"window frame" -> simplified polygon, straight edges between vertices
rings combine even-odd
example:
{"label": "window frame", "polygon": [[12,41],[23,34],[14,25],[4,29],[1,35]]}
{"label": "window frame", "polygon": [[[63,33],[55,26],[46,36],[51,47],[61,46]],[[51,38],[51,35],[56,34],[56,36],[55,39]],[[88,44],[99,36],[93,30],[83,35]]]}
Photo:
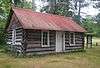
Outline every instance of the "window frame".
{"label": "window frame", "polygon": [[[76,45],[75,44],[75,33],[73,32],[70,32],[69,35],[69,40],[70,46]],[[73,43],[71,43],[71,33],[73,34]]]}
{"label": "window frame", "polygon": [[[50,45],[49,33],[49,31],[42,31],[41,36],[41,43],[42,47],[49,47]],[[43,33],[46,32],[47,32],[47,45],[44,45],[43,42]]]}

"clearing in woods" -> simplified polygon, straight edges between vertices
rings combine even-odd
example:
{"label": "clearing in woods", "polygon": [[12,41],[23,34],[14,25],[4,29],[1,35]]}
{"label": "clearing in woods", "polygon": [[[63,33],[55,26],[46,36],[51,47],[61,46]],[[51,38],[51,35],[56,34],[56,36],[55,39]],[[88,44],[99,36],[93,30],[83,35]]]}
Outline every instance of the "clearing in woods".
{"label": "clearing in woods", "polygon": [[[52,55],[38,56],[34,56],[31,58],[15,58],[11,56],[8,56],[7,54],[0,52],[0,68],[100,68],[100,46],[98,45],[99,46],[94,46],[94,47],[90,49],[86,49],[86,52],[82,52],[70,53],[60,54]],[[95,38],[94,43],[97,42],[99,42],[100,39]]]}

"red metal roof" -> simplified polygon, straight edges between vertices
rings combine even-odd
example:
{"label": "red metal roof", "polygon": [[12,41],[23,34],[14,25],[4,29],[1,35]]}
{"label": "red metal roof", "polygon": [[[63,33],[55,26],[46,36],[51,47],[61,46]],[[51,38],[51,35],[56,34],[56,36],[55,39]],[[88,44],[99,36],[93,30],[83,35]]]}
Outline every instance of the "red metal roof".
{"label": "red metal roof", "polygon": [[33,10],[27,9],[18,8],[14,8],[12,9],[18,18],[22,25],[24,29],[35,29],[50,30],[54,30],[67,31],[82,32],[86,32],[86,30],[76,23],[71,17],[67,17],[56,15],[44,13],[36,12],[31,11]]}

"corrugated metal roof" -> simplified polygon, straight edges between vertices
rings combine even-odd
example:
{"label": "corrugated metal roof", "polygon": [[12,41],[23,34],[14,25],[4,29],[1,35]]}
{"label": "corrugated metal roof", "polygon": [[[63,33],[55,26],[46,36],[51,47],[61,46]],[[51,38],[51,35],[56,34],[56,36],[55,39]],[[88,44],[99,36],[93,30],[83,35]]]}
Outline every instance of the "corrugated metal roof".
{"label": "corrugated metal roof", "polygon": [[56,15],[44,13],[36,12],[31,11],[33,10],[27,9],[18,8],[14,8],[12,9],[20,21],[24,29],[35,29],[50,30],[54,30],[67,31],[82,32],[86,32],[86,30],[76,23],[71,17],[67,17]]}

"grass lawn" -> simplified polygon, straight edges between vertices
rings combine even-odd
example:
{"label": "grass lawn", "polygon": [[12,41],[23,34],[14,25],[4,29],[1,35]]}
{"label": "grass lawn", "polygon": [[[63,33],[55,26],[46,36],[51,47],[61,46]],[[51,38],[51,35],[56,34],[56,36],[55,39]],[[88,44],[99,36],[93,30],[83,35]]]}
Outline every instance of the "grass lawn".
{"label": "grass lawn", "polygon": [[[0,55],[0,68],[100,68],[100,46],[96,46],[90,49],[86,49],[86,52],[81,52],[71,53],[59,54],[53,55],[37,56],[33,56],[33,58],[15,58],[11,56],[9,56],[6,54],[1,52]],[[97,41],[100,40],[99,38]]]}

